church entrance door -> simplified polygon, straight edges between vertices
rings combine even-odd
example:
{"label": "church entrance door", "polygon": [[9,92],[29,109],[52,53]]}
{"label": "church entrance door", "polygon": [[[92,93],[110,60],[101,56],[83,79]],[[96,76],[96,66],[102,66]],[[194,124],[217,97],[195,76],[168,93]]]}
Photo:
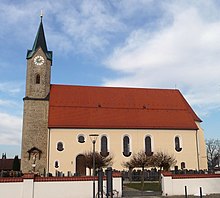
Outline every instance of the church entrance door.
{"label": "church entrance door", "polygon": [[86,163],[85,156],[81,154],[79,154],[76,158],[76,174],[81,176],[85,176],[86,174]]}

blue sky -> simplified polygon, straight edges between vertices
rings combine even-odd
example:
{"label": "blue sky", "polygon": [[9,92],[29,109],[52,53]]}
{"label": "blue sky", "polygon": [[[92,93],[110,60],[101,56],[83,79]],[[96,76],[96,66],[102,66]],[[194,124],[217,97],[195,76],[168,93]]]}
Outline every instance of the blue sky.
{"label": "blue sky", "polygon": [[25,92],[26,55],[27,49],[31,50],[40,20],[40,9],[44,12],[43,20],[48,49],[53,51],[52,83],[57,84],[114,86],[121,86],[155,88],[175,88],[179,89],[196,112],[203,121],[202,126],[205,133],[205,138],[220,138],[220,11],[220,4],[218,0],[172,0],[155,1],[151,0],[74,0],[40,0],[36,1],[20,0],[1,0],[0,5],[0,23],[1,27],[0,36],[0,125],[0,153],[6,152],[8,157],[12,157],[16,154],[20,155],[23,103],[23,99]]}

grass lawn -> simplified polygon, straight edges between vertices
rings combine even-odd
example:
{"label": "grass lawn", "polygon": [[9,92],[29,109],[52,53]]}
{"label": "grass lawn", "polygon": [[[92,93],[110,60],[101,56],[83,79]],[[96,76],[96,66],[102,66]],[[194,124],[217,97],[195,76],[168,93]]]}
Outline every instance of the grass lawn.
{"label": "grass lawn", "polygon": [[[160,186],[159,182],[145,182],[144,184],[144,188],[143,190],[146,191],[161,191],[161,184]],[[138,190],[142,190],[142,187],[141,181],[140,183],[129,183],[123,184],[126,186],[130,188],[133,188]]]}

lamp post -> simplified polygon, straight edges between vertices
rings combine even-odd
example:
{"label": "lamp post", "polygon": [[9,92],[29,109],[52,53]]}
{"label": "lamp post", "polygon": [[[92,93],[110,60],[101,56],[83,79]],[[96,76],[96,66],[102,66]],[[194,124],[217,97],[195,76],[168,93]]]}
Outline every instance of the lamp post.
{"label": "lamp post", "polygon": [[99,135],[97,134],[91,134],[89,135],[91,140],[91,141],[93,145],[93,198],[95,198],[95,144]]}

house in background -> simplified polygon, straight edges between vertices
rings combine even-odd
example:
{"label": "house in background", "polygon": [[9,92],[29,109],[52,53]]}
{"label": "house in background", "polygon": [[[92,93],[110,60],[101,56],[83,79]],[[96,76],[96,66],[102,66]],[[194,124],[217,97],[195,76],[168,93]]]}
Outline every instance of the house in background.
{"label": "house in background", "polygon": [[21,168],[23,172],[28,172],[34,170],[42,173],[46,171],[55,174],[56,171],[61,171],[65,173],[69,171],[83,175],[87,173],[84,154],[87,151],[92,151],[92,145],[89,135],[94,134],[98,135],[96,146],[96,150],[104,156],[111,154],[114,156],[113,163],[113,168],[119,170],[123,170],[122,162],[128,161],[133,154],[143,150],[148,154],[152,154],[159,151],[162,151],[175,156],[179,168],[194,169],[207,169],[206,149],[203,131],[200,125],[201,120],[192,109],[179,90],[173,89],[124,88],[89,86],[59,85],[51,84],[52,51],[48,51],[41,17],[41,20],[32,50],[28,50],[27,55],[26,91],[24,99],[24,112],[23,119]]}
{"label": "house in background", "polygon": [[20,159],[18,159],[18,155],[17,157],[16,155],[14,159],[7,159],[6,154],[7,153],[3,153],[2,155],[2,159],[0,159],[0,172],[3,171],[10,171],[14,170],[15,171],[19,171],[20,169]]}

